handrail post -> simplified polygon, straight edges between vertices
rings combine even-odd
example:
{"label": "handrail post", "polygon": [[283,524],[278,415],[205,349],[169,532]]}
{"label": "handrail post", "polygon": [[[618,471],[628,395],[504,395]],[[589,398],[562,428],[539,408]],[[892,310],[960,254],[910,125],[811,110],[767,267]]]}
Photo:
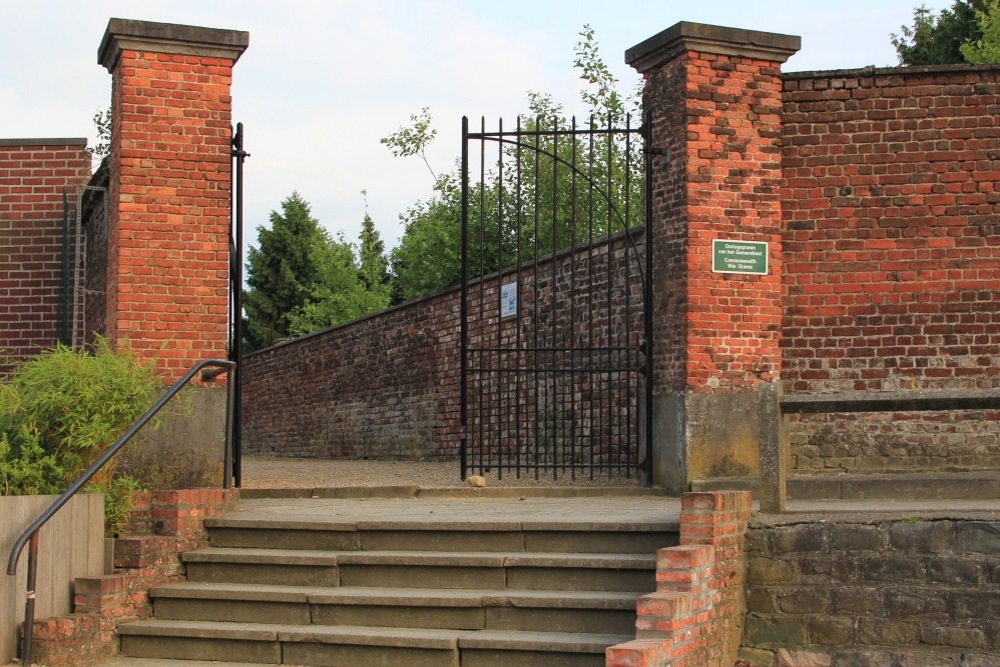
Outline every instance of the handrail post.
{"label": "handrail post", "polygon": [[223,489],[229,490],[232,485],[232,477],[234,442],[233,426],[234,422],[234,406],[236,390],[236,384],[231,376],[227,385],[227,402],[225,424],[224,447],[224,451],[222,475],[222,481]]}
{"label": "handrail post", "polygon": [[31,536],[29,542],[27,580],[24,619],[22,629],[22,638],[21,663],[28,666],[32,665],[31,646],[33,634],[33,628],[37,571],[37,562],[39,538],[39,533],[37,529]]}

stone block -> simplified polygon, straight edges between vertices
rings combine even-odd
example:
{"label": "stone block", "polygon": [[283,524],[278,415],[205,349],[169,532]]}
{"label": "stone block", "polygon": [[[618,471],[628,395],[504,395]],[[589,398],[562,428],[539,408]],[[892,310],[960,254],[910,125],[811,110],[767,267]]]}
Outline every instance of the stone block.
{"label": "stone block", "polygon": [[944,595],[953,619],[985,618],[990,619],[1000,618],[1000,593],[993,591],[962,590],[949,592]]}
{"label": "stone block", "polygon": [[921,580],[923,576],[922,562],[914,557],[906,555],[887,555],[864,557],[858,560],[859,574],[863,580],[876,582],[895,581],[914,581]]}
{"label": "stone block", "polygon": [[858,620],[857,633],[857,643],[861,645],[893,646],[900,647],[916,644],[919,636],[920,626],[916,623],[886,620],[882,618],[863,617]]}
{"label": "stone block", "polygon": [[747,663],[752,667],[774,667],[775,663],[775,653],[765,649],[741,647],[738,654],[739,659]]}
{"label": "stone block", "polygon": [[777,602],[780,611],[791,614],[815,614],[828,612],[832,606],[830,592],[821,588],[811,587],[795,590],[778,596]]}
{"label": "stone block", "polygon": [[806,630],[810,644],[825,646],[841,646],[850,645],[853,639],[855,623],[853,617],[820,615],[808,617],[806,621]]}
{"label": "stone block", "polygon": [[963,559],[953,554],[936,557],[931,557],[925,560],[925,567],[930,581],[948,584],[956,584],[977,586],[982,576],[982,567],[979,562],[969,559]]}
{"label": "stone block", "polygon": [[945,614],[947,610],[944,600],[928,591],[908,587],[903,590],[888,591],[885,596],[885,608],[888,615],[895,619],[904,619],[908,617],[921,616],[932,614]]}
{"label": "stone block", "polygon": [[794,580],[799,574],[799,570],[793,562],[784,560],[776,560],[761,558],[751,559],[748,565],[747,578],[749,584],[764,584],[783,583]]}
{"label": "stone block", "polygon": [[833,663],[832,655],[813,650],[799,649],[792,650],[783,648],[777,651],[776,658],[776,667],[831,667]]}
{"label": "stone block", "polygon": [[849,612],[871,614],[875,613],[881,609],[883,598],[881,590],[869,587],[857,587],[853,586],[833,590],[833,612]]}
{"label": "stone block", "polygon": [[745,631],[748,645],[760,647],[770,644],[795,645],[804,643],[805,637],[805,627],[803,621],[796,618],[768,615],[748,614]]}
{"label": "stone block", "polygon": [[903,521],[890,525],[889,530],[890,545],[895,549],[908,551],[941,553],[952,550],[954,539],[954,524],[950,521]]}
{"label": "stone block", "polygon": [[843,551],[876,551],[884,549],[886,541],[884,534],[878,527],[859,524],[839,524],[830,526],[830,542],[833,549]]}
{"label": "stone block", "polygon": [[775,532],[772,537],[772,543],[775,550],[786,553],[809,552],[821,552],[826,550],[828,546],[828,537],[826,526],[822,524],[801,524],[791,526]]}
{"label": "stone block", "polygon": [[895,667],[895,662],[891,653],[883,650],[853,648],[839,651],[834,654],[834,664],[838,667]]}
{"label": "stone block", "polygon": [[760,589],[753,589],[747,592],[746,604],[748,612],[772,613],[776,611],[776,607],[774,599],[769,591]]}
{"label": "stone block", "polygon": [[922,643],[941,646],[951,646],[963,648],[984,648],[986,644],[986,638],[984,632],[978,628],[960,628],[935,625],[924,625],[920,631],[920,639]]}
{"label": "stone block", "polygon": [[961,522],[957,524],[956,535],[956,545],[958,550],[963,552],[984,553],[995,554],[1000,552],[1000,522]]}

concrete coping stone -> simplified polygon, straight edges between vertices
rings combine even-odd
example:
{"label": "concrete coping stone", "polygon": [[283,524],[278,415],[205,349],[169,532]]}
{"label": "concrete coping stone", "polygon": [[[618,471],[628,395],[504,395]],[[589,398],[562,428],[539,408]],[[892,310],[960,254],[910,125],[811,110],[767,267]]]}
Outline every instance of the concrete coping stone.
{"label": "concrete coping stone", "polygon": [[669,496],[668,490],[658,487],[573,487],[487,487],[483,488],[455,487],[388,486],[384,487],[331,487],[304,489],[294,488],[268,489],[240,489],[242,499],[285,498],[314,498],[337,499],[367,498],[380,499],[425,498],[540,498],[607,497],[632,497]]}
{"label": "concrete coping stone", "polygon": [[233,639],[257,641],[277,641],[278,631],[282,626],[264,624],[227,622],[146,620],[118,625],[118,632],[123,635],[144,636],[157,636],[220,639]]}
{"label": "concrete coping stone", "polygon": [[504,565],[508,567],[549,567],[572,568],[606,568],[627,570],[656,568],[656,554],[617,554],[610,556],[603,554],[520,554],[509,556],[504,560]]}
{"label": "concrete coping stone", "polygon": [[340,552],[308,550],[262,549],[240,548],[213,548],[209,547],[181,554],[184,562],[201,563],[231,563],[322,566],[337,566]]}
{"label": "concrete coping stone", "polygon": [[181,583],[156,586],[150,590],[150,597],[155,598],[225,600],[281,602],[307,603],[315,589],[274,585],[216,584]]}
{"label": "concrete coping stone", "polygon": [[470,567],[500,567],[504,565],[505,555],[501,553],[473,552],[417,552],[387,551],[368,551],[362,552],[339,553],[336,559],[340,565],[393,565],[416,566],[451,567],[461,566]]}
{"label": "concrete coping stone", "polygon": [[509,650],[523,650],[557,652],[590,653],[604,653],[608,646],[633,640],[635,637],[624,635],[606,635],[575,633],[511,632],[482,630],[473,632],[461,632],[459,638],[459,648],[478,648],[482,649],[501,648]]}
{"label": "concrete coping stone", "polygon": [[429,518],[415,517],[404,521],[382,520],[359,521],[357,525],[360,531],[456,531],[467,532],[471,531],[488,532],[518,532],[523,528],[520,521],[474,521],[464,520],[452,521],[436,518]]}
{"label": "concrete coping stone", "polygon": [[0,140],[0,147],[28,147],[51,146],[71,146],[83,148],[87,145],[87,138],[4,138]]}
{"label": "concrete coping stone", "polygon": [[616,532],[620,533],[643,532],[677,532],[680,527],[679,521],[652,522],[638,523],[606,522],[597,521],[563,522],[539,521],[522,521],[522,530],[529,532]]}
{"label": "concrete coping stone", "polygon": [[400,647],[451,650],[457,648],[458,637],[456,631],[413,628],[390,628],[359,626],[288,626],[277,631],[279,641],[302,642],[311,642],[329,644],[345,644],[369,646]]}
{"label": "concrete coping stone", "polygon": [[358,523],[349,521],[326,521],[303,517],[291,516],[283,518],[272,518],[264,519],[257,516],[245,516],[237,514],[218,517],[205,518],[205,526],[211,528],[236,528],[245,529],[249,528],[315,531],[329,531],[356,532],[358,528]]}
{"label": "concrete coping stone", "polygon": [[242,31],[117,18],[110,18],[98,50],[98,63],[112,71],[123,49],[157,53],[190,55],[231,59],[236,62],[249,45],[249,32]]}
{"label": "concrete coping stone", "polygon": [[691,51],[764,60],[776,63],[783,63],[801,48],[801,38],[797,36],[681,21],[627,50],[625,54],[625,61],[641,73],[669,61],[681,53]]}

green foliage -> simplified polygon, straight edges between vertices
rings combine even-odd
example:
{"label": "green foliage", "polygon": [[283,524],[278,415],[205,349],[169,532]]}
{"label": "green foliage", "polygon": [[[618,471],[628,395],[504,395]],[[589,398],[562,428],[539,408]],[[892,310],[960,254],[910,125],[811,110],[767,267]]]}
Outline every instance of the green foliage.
{"label": "green foliage", "polygon": [[110,155],[111,147],[112,121],[111,108],[103,110],[97,110],[92,118],[97,134],[97,143],[94,147],[85,149],[90,153],[92,158],[96,158],[98,163],[102,160]]}
{"label": "green foliage", "polygon": [[[138,360],[125,345],[115,352],[105,340],[99,340],[93,353],[74,350],[62,345],[17,365],[0,389],[0,477],[5,495],[61,493],[116,441],[150,406],[161,387],[151,366]],[[93,477],[86,490],[106,493],[106,530],[113,534],[131,507],[131,495],[127,491],[138,487],[138,482],[126,476],[116,474],[114,459]]]}
{"label": "green foliage", "polygon": [[[358,276],[363,288],[377,300],[388,304],[390,292],[390,278],[384,244],[368,212],[366,207],[360,238],[359,258],[360,262]],[[367,195],[363,190],[362,194]]]}
{"label": "green foliage", "polygon": [[18,433],[15,439],[18,444],[17,450],[13,451],[7,433],[0,433],[0,495],[41,495],[61,493],[65,486],[66,472],[54,455],[45,453],[39,444],[39,439],[36,433],[28,431]]}
{"label": "green foliage", "polygon": [[388,306],[390,290],[383,244],[371,218],[366,213],[361,236],[361,265],[356,262],[354,246],[341,237],[333,238],[311,214],[309,204],[296,192],[282,202],[282,213],[271,212],[271,228],[258,227],[260,249],[251,247],[248,252],[247,281],[250,289],[244,293],[244,308],[247,315],[244,344],[249,351],[263,348],[294,336],[309,333],[375,312]]}
{"label": "green foliage", "polygon": [[[593,30],[585,24],[575,51],[575,64],[585,85],[580,97],[588,109],[588,117],[578,122],[567,118],[563,106],[544,93],[528,92],[528,110],[516,123],[530,149],[506,144],[484,166],[470,165],[469,220],[470,275],[484,274],[641,224],[642,161],[637,140],[627,148],[620,137],[594,133],[588,140],[530,134],[536,132],[577,128],[623,127],[627,113],[638,109],[638,88],[628,97],[617,90],[618,82],[601,58]],[[412,206],[400,217],[406,227],[399,246],[392,251],[393,303],[413,299],[454,286],[461,280],[461,175],[458,169],[435,179],[433,196]],[[430,113],[425,107],[420,114],[412,116],[413,128],[403,128],[383,140],[397,156],[418,155],[425,159],[425,147],[433,138]],[[626,212],[623,203],[629,195],[636,206]],[[598,185],[589,190],[588,182]]]}
{"label": "green foliage", "polygon": [[244,329],[246,346],[249,351],[264,348],[292,334],[291,315],[305,305],[320,280],[320,263],[323,259],[323,249],[330,240],[311,213],[309,205],[296,191],[281,203],[282,212],[271,211],[269,228],[257,226],[259,248],[249,247],[247,261],[247,285],[251,288],[243,293],[243,306],[247,316],[247,325]]}
{"label": "green foliage", "polygon": [[976,64],[985,63],[995,63],[1000,62],[1000,0],[990,0],[989,5],[985,11],[977,11],[976,15],[981,35],[979,39],[972,42],[971,38],[961,45],[960,52],[967,62]]}
{"label": "green foliage", "polygon": [[923,4],[913,10],[913,26],[901,26],[902,35],[892,34],[892,41],[902,65],[929,65],[965,63],[961,47],[968,42],[975,43],[983,38],[982,26],[977,14],[985,12],[997,0],[955,0],[951,7],[942,10],[936,15]]}

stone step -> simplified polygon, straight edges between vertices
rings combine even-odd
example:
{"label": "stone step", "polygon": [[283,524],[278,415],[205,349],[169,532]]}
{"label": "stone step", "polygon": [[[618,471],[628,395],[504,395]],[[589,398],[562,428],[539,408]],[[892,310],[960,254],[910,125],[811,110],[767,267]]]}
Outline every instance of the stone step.
{"label": "stone step", "polygon": [[326,521],[300,517],[272,518],[238,514],[205,520],[213,547],[229,547],[351,551],[375,550],[509,552],[626,553],[650,553],[679,543],[679,528],[676,522],[640,522],[624,524],[620,522],[484,521]]}
{"label": "stone step", "polygon": [[410,667],[484,667],[507,663],[521,667],[583,667],[604,665],[604,652],[607,647],[630,639],[630,635],[581,633],[453,630],[359,626],[329,626],[151,620],[122,625],[120,629],[123,651],[131,657],[150,658],[168,658],[324,666],[406,665]]}
{"label": "stone step", "polygon": [[404,627],[476,630],[509,630],[526,631],[541,628],[554,632],[627,634],[634,631],[636,600],[643,592],[626,593],[581,591],[546,592],[526,591],[349,587],[321,588],[235,584],[210,584],[183,583],[156,587],[151,593],[154,603],[154,616],[160,620],[203,620],[250,623],[265,623],[277,618],[292,624]]}
{"label": "stone step", "polygon": [[514,590],[573,590],[632,591],[655,590],[655,553],[645,554],[542,553],[375,551],[362,552],[274,549],[225,548],[212,547],[183,554],[189,580],[194,582],[264,584],[300,586],[339,586]]}

